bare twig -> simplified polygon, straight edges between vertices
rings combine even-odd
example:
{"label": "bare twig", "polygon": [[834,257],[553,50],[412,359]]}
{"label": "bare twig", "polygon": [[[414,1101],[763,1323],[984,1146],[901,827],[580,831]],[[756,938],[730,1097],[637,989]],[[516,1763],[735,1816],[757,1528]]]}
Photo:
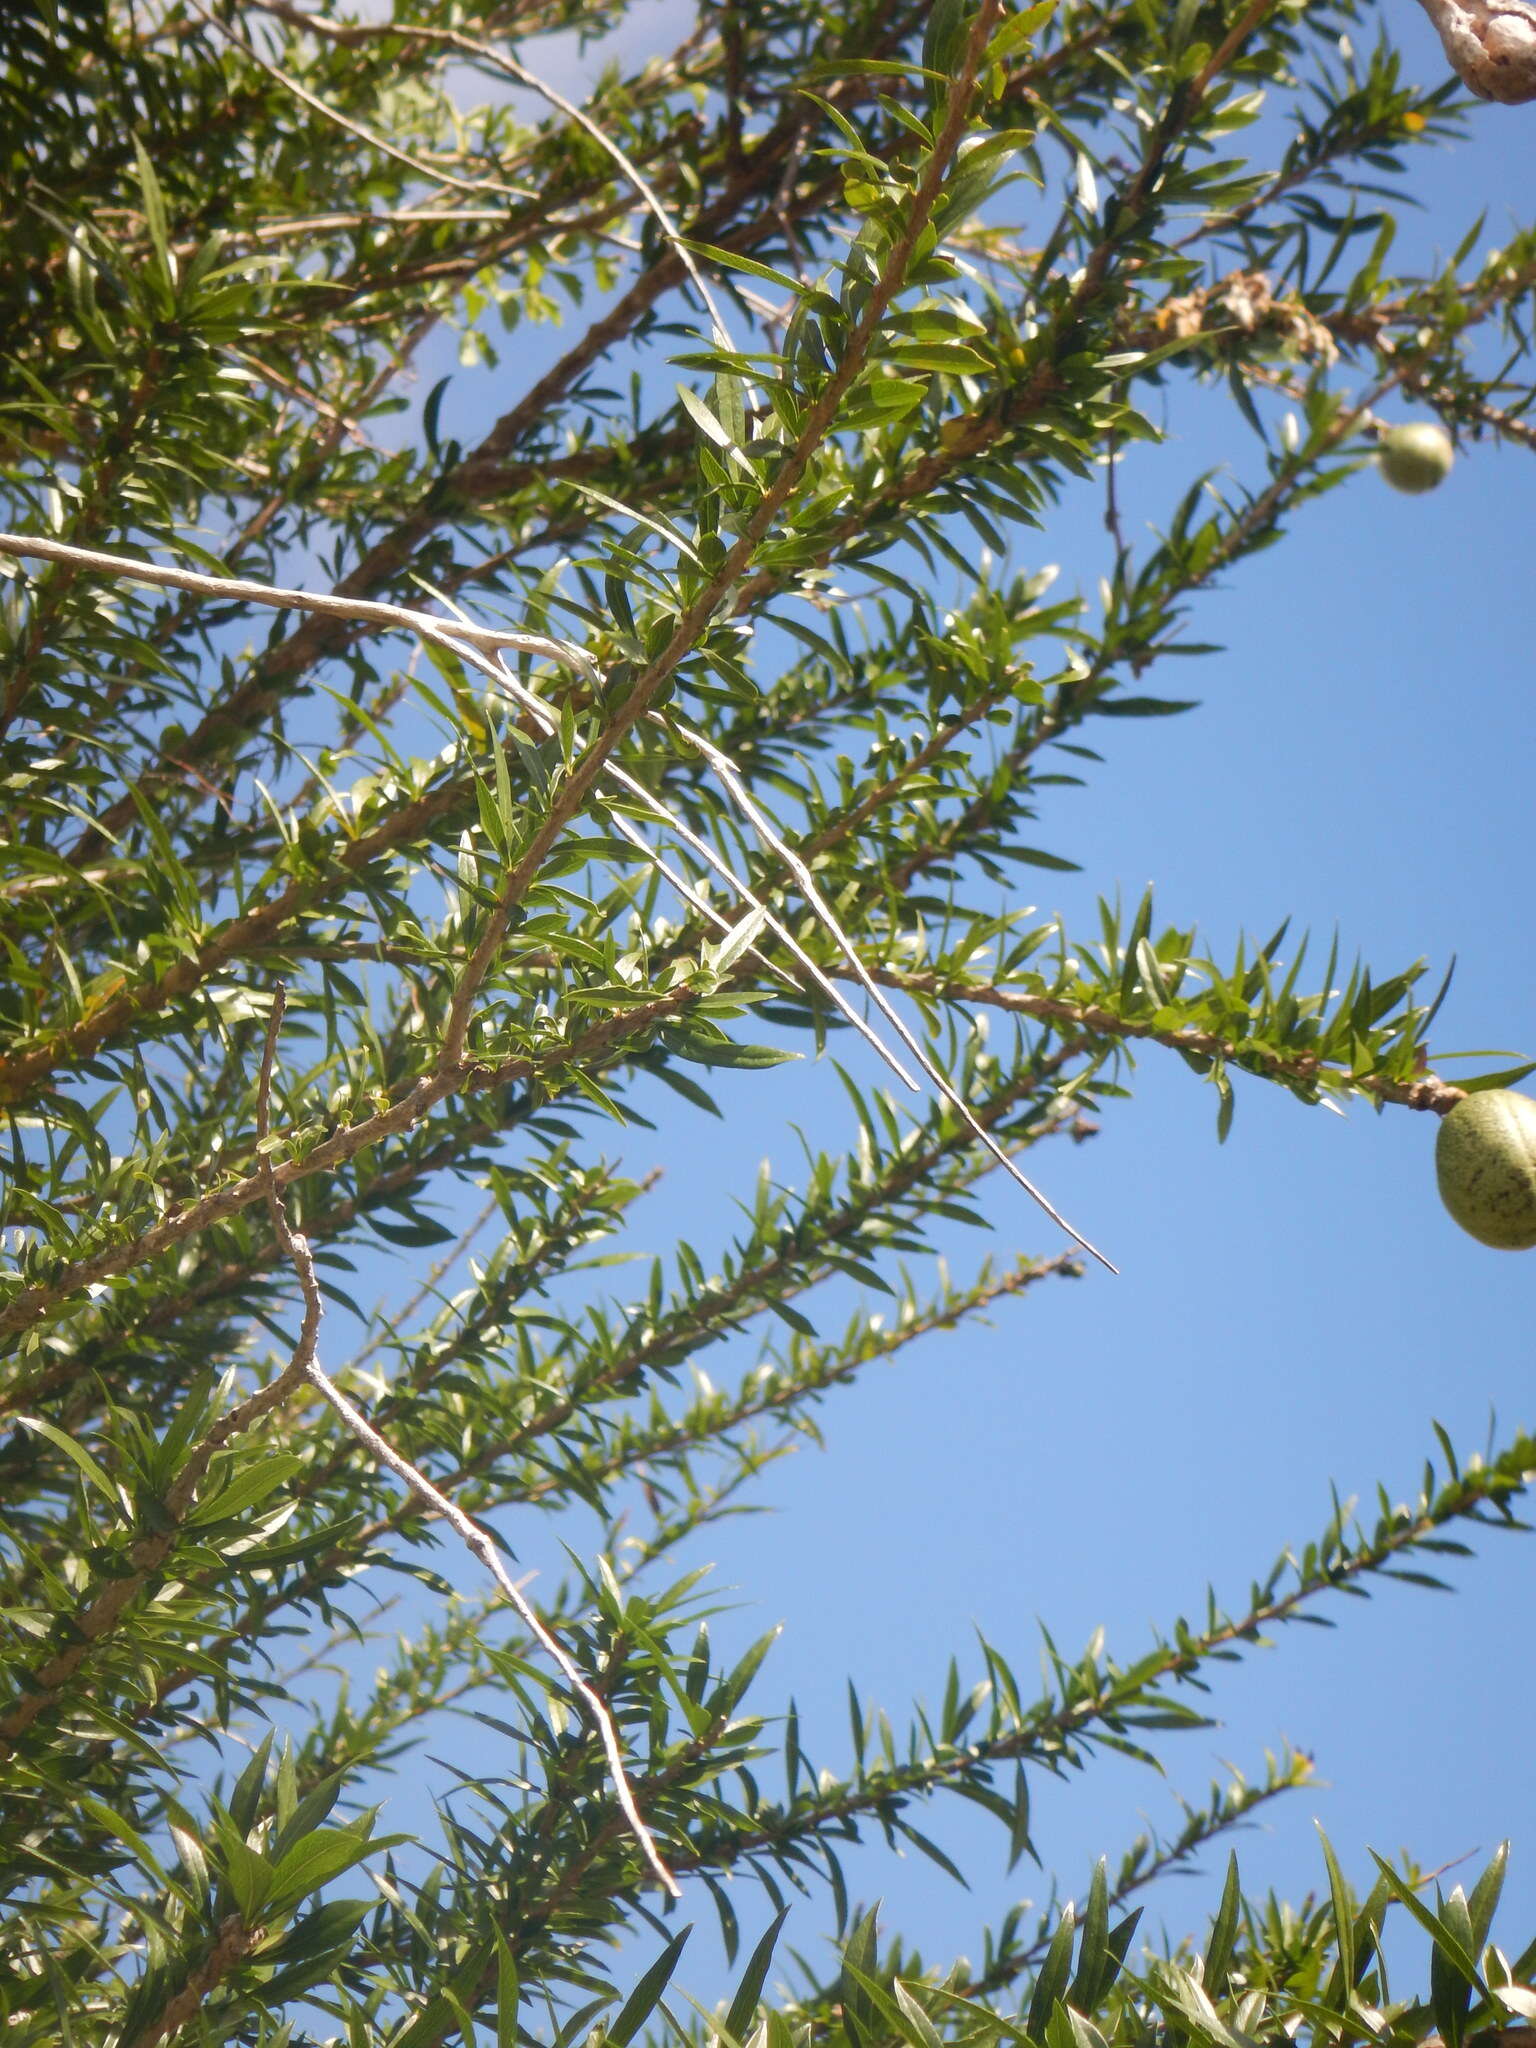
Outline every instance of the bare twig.
{"label": "bare twig", "polygon": [[701,270],[660,197],[629,156],[588,113],[505,52],[456,29],[423,24],[403,23],[338,25],[277,0],[253,0],[258,9],[322,37],[351,44],[373,35],[446,46],[479,59],[539,96],[576,125],[607,154],[657,222],[698,293],[710,321],[716,346],[734,352],[734,341]]}
{"label": "bare twig", "polygon": [[239,51],[313,112],[390,158],[400,162],[424,178],[477,196],[493,192],[524,203],[538,197],[536,193],[491,179],[465,180],[409,153],[322,100],[203,7],[198,0],[188,2],[205,23],[217,29]]}
{"label": "bare twig", "polygon": [[420,31],[465,51],[474,53],[531,90],[574,122],[612,158],[624,179],[629,183],[660,227],[689,276],[709,318],[716,347],[735,352],[735,343],[699,266],[660,197],[626,153],[591,116],[507,54],[454,30]]}
{"label": "bare twig", "polygon": [[582,650],[567,642],[508,628],[484,628],[452,621],[409,607],[267,585],[243,579],[217,577],[85,549],[31,535],[0,533],[0,555],[42,559],[150,585],[180,589],[215,598],[255,603],[328,617],[396,626],[435,640],[451,637],[491,651],[508,648],[550,660],[592,684],[598,680],[596,666]]}
{"label": "bare twig", "polygon": [[1105,472],[1105,505],[1104,524],[1114,544],[1117,570],[1124,566],[1128,553],[1123,533],[1117,491],[1117,474],[1119,455],[1117,438],[1112,428],[1107,438]]}
{"label": "bare twig", "polygon": [[[270,1159],[264,1155],[261,1164],[265,1198],[273,1229],[298,1278],[305,1306],[302,1331],[284,1381],[301,1374],[333,1409],[375,1462],[384,1467],[447,1522],[470,1552],[487,1569],[531,1636],[539,1643],[582,1702],[599,1734],[617,1801],[656,1879],[673,1898],[681,1896],[680,1888],[662,1859],[631,1791],[614,1722],[606,1704],[538,1614],[504,1566],[491,1536],[389,1443],[327,1375],[316,1357],[316,1340],[323,1304],[311,1249],[305,1236],[292,1229]],[[282,983],[275,990],[258,1085],[257,1126],[259,1143],[268,1136],[271,1071],[286,1000]]]}
{"label": "bare twig", "polygon": [[408,1323],[427,1296],[432,1293],[447,1272],[463,1255],[499,1206],[497,1197],[493,1194],[486,1201],[472,1220],[436,1262],[410,1297],[396,1310],[382,1319],[376,1331],[347,1362],[344,1369],[349,1375],[357,1373],[380,1350],[389,1333]]}
{"label": "bare twig", "polygon": [[816,884],[809,868],[778,834],[750,794],[734,764],[701,733],[658,714],[658,718],[703,754],[764,845],[784,862],[809,904],[834,940],[854,979],[863,987],[933,1085],[1016,1182],[1069,1236],[1112,1274],[1119,1269],[1057,1211],[1046,1196],[1020,1170],[977,1117],[973,1109],[931,1057],[879,985],[879,978],[865,967]]}
{"label": "bare twig", "polygon": [[[227,232],[230,242],[282,240],[294,235],[310,235],[358,227],[379,228],[401,223],[416,225],[492,224],[506,222],[506,209],[472,208],[443,208],[426,206],[370,210],[340,211],[285,220],[274,220]],[[177,245],[177,254],[190,253],[193,245]]]}
{"label": "bare twig", "polygon": [[254,355],[232,345],[227,352],[272,388],[308,407],[364,448],[372,446],[358,422],[339,411],[317,393],[283,374]]}

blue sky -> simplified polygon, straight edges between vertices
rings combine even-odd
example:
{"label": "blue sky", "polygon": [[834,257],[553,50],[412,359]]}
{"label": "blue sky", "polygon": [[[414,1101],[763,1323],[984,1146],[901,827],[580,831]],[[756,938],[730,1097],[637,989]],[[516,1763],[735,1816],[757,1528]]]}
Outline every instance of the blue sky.
{"label": "blue sky", "polygon": [[[819,1411],[827,1445],[773,1467],[760,1492],[773,1514],[727,1526],[693,1548],[739,1604],[715,1632],[743,1644],[780,1619],[785,1633],[757,1683],[762,1708],[797,1696],[813,1754],[840,1767],[846,1758],[845,1678],[902,1722],[914,1696],[938,1697],[950,1654],[970,1673],[975,1626],[1029,1672],[1042,1620],[1069,1652],[1101,1625],[1126,1659],[1214,1587],[1234,1607],[1280,1549],[1322,1530],[1332,1481],[1344,1495],[1413,1492],[1439,1420],[1462,1451],[1535,1416],[1531,1337],[1536,1259],[1484,1250],[1449,1223],[1433,1189],[1434,1119],[1405,1111],[1332,1117],[1241,1077],[1233,1136],[1217,1148],[1214,1097],[1176,1058],[1152,1048],[1093,1143],[1035,1155],[1049,1193],[1121,1266],[999,1308],[991,1326],[928,1340]],[[1197,635],[1225,648],[1150,685],[1204,701],[1186,718],[1105,724],[1091,737],[1107,758],[1086,789],[1046,792],[1038,841],[1082,862],[1080,876],[1037,876],[1035,900],[1090,937],[1095,896],[1154,884],[1167,921],[1198,924],[1219,955],[1243,929],[1263,937],[1287,915],[1390,972],[1419,955],[1460,964],[1435,1034],[1438,1046],[1536,1049],[1536,966],[1531,899],[1534,463],[1523,450],[1470,449],[1433,497],[1400,498],[1368,470],[1303,514],[1287,539],[1200,601]],[[1370,1603],[1335,1602],[1336,1631],[1294,1629],[1218,1679],[1210,1707],[1221,1726],[1167,1743],[1168,1780],[1114,1760],[1067,1784],[1037,1783],[1037,1844],[1070,1896],[1144,1824],[1176,1826],[1175,1789],[1198,1798],[1228,1764],[1262,1775],[1263,1750],[1288,1740],[1315,1753],[1322,1786],[1291,1798],[1239,1844],[1246,1880],[1297,1894],[1324,1881],[1312,1821],[1321,1820],[1355,1881],[1369,1883],[1368,1845],[1475,1870],[1504,1833],[1515,1838],[1505,1928],[1513,1949],[1536,1933],[1536,1772],[1530,1754],[1536,1543],[1506,1535],[1450,1571],[1455,1599],[1384,1585]],[[833,1143],[847,1108],[825,1067],[722,1079],[727,1126],[671,1113],[664,1136],[603,1130],[601,1148],[666,1175],[639,1215],[634,1243],[662,1251],[682,1232],[708,1257],[764,1155],[794,1179],[799,1120]],[[1414,169],[1426,212],[1405,224],[1395,262],[1454,246],[1481,211],[1491,247],[1536,189],[1536,109],[1482,108],[1464,145],[1423,156]],[[854,1859],[856,1882],[933,1961],[974,1950],[979,1927],[1043,1882],[1027,1868],[1006,1876],[1000,1834],[944,1812],[932,1830],[973,1876],[969,1897],[922,1860]],[[1127,536],[1166,515],[1184,478],[1218,463],[1256,474],[1255,447],[1229,404],[1173,385],[1166,448],[1133,450],[1122,475]],[[1098,497],[1077,496],[1019,546],[1018,565],[1063,564],[1063,586],[1092,593],[1106,553]],[[955,1266],[1058,1246],[1043,1218],[1001,1180],[988,1184],[989,1242],[955,1232]],[[1221,1857],[1203,1879],[1166,1886],[1149,1901],[1151,1922],[1181,1933],[1213,1904]],[[1427,21],[1400,0],[1391,22],[1419,79],[1444,69]],[[636,9],[625,53],[665,45],[677,8]],[[702,1361],[721,1380],[753,1361],[749,1337]],[[792,1932],[805,1945],[827,1924],[826,1900],[813,1898]],[[485,381],[467,375],[444,406],[487,406]],[[512,348],[496,393],[531,374],[528,352]],[[748,1937],[768,1916],[744,1885],[739,1904]],[[684,1974],[700,1996],[717,1989],[702,1955]],[[530,1563],[547,1553],[544,1533],[512,1531]]]}

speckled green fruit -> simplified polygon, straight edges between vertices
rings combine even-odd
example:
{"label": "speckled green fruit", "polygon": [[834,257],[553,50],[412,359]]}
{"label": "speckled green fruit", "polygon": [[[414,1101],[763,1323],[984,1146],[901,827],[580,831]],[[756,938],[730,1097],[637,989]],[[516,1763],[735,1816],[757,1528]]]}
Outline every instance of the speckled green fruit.
{"label": "speckled green fruit", "polygon": [[1454,448],[1450,437],[1441,426],[1427,423],[1412,423],[1394,427],[1382,436],[1378,444],[1378,463],[1382,475],[1393,488],[1409,494],[1422,494],[1435,488],[1445,480],[1454,463]]}
{"label": "speckled green fruit", "polygon": [[1436,1144],[1436,1170],[1440,1194],[1447,1210],[1460,1226],[1486,1246],[1516,1250],[1536,1247],[1536,1099],[1510,1090],[1488,1090],[1468,1096],[1441,1119]]}

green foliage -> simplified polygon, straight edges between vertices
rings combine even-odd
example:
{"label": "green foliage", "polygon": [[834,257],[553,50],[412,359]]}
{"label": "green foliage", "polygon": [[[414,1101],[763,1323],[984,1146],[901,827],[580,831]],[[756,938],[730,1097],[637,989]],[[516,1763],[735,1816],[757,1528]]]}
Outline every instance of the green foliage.
{"label": "green foliage", "polygon": [[[931,1965],[851,1906],[844,1856],[873,1838],[961,1874],[925,1822],[954,1798],[996,1821],[1009,1864],[1031,1855],[1030,1788],[1199,1726],[1213,1667],[1382,1574],[1424,1582],[1466,1523],[1514,1526],[1536,1446],[1521,1436],[1357,1524],[1339,1508],[1318,1540],[1122,1665],[1097,1640],[1030,1694],[993,1644],[901,1732],[851,1690],[848,1751],[814,1764],[756,1646],[732,1664],[711,1645],[706,1587],[672,1555],[694,1532],[753,1504],[762,1471],[815,1429],[818,1400],[907,1344],[1085,1269],[1075,1251],[922,1276],[940,1226],[979,1223],[978,1182],[1113,1112],[1140,1057],[1174,1054],[1212,1086],[1221,1136],[1244,1083],[1422,1112],[1460,1099],[1430,1071],[1419,965],[1381,974],[1280,934],[1219,961],[1145,899],[1084,934],[995,906],[998,883],[1076,862],[1036,843],[1042,793],[1092,776],[1100,720],[1188,713],[1143,680],[1166,657],[1198,657],[1197,600],[1367,459],[1383,393],[1413,394],[1462,439],[1520,438],[1536,231],[1414,277],[1386,270],[1410,149],[1458,132],[1453,90],[1408,87],[1389,45],[1350,55],[1356,7],[707,1],[676,51],[603,71],[577,118],[538,84],[544,37],[646,19],[622,0],[416,0],[322,16],[276,0],[36,1],[2,10],[0,541],[0,1169],[0,1602],[0,2008],[11,2045],[712,2041],[734,2048],[1094,2048],[1460,2043],[1536,2014],[1531,1957],[1492,1945],[1501,1858],[1464,1895],[1387,1864],[1362,1902],[1325,1846],[1326,1896],[1291,1907],[1228,1887],[1205,1940],[1152,1955],[1126,1902],[1309,1776],[1300,1754],[1214,1788],[1171,1839],[1139,1838],[1072,1903],[987,1929],[979,1965]],[[849,1131],[744,1190],[734,1237],[630,1264],[649,1190],[600,1151],[661,1098],[718,1113],[716,1073],[849,1049],[855,1025],[938,1083],[913,1106],[847,1072]],[[735,1974],[717,2016],[688,2021],[677,2000],[688,1920],[660,1903],[585,1692],[492,1586],[454,1594],[442,1511],[338,1426],[316,1375],[306,1244],[326,1303],[324,1362],[399,1458],[510,1547],[523,1509],[593,1511],[606,1534],[539,1610],[608,1715],[640,1815],[693,1910],[711,1906]],[[1113,465],[1191,379],[1224,388],[1255,481],[1198,481],[1139,553],[1117,531]],[[1112,546],[1098,611],[1012,560],[1065,489],[1107,483]],[[421,1829],[381,1831],[405,1759],[466,1714],[495,1753]],[[833,1979],[786,1989],[778,1937],[798,1893],[824,1899],[843,1946]],[[393,1583],[407,1589],[391,1660],[365,1681],[309,1682]],[[1430,1936],[1426,1984],[1390,1991],[1382,1945],[1389,1917]],[[720,1389],[697,1361],[743,1330],[761,1340],[754,1368]],[[415,1299],[372,1306],[384,1257],[415,1258]],[[329,1354],[349,1315],[366,1333],[349,1363]]]}

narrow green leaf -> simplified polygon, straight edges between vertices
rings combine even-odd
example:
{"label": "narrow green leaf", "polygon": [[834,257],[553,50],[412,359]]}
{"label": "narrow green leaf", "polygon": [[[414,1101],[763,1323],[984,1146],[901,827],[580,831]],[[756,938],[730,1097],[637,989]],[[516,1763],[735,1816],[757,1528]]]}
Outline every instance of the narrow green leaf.
{"label": "narrow green leaf", "polygon": [[1228,1973],[1234,1953],[1236,1935],[1242,1906],[1242,1898],[1237,1859],[1234,1852],[1229,1858],[1222,1894],[1204,1951],[1204,1979],[1206,1987],[1213,1997],[1221,1996],[1226,1987]]}
{"label": "narrow green leaf", "polygon": [[94,1456],[54,1424],[41,1418],[18,1415],[15,1419],[17,1425],[52,1442],[76,1467],[91,1485],[113,1508],[120,1518],[122,1513],[122,1503],[118,1490]]}
{"label": "narrow green leaf", "polygon": [[1106,1861],[1102,1857],[1095,1865],[1084,1915],[1077,1969],[1068,1997],[1070,2004],[1083,2013],[1092,2012],[1098,2004],[1102,1978],[1108,1958],[1108,1886]]}
{"label": "narrow green leaf", "polygon": [[1353,1902],[1329,1840],[1319,1822],[1317,1830],[1328,1876],[1334,1921],[1334,1934],[1338,1960],[1339,2010],[1345,2011],[1355,1978]]}
{"label": "narrow green leaf", "polygon": [[754,1948],[731,2001],[725,2024],[726,2032],[739,2042],[745,2041],[753,2021],[778,1939],[790,1909],[786,1906],[780,1910]]}
{"label": "narrow green leaf", "polygon": [[625,2048],[650,2018],[658,2005],[692,1931],[691,1923],[676,1935],[638,1981],[618,2013],[606,2029],[606,2041],[610,2048]]}
{"label": "narrow green leaf", "polygon": [[518,1969],[505,1935],[498,1924],[495,1930],[497,1946],[496,2048],[518,2048],[520,2037],[518,2014],[520,1998],[520,1979]]}
{"label": "narrow green leaf", "polygon": [[1483,1983],[1475,1958],[1460,1937],[1420,1899],[1412,1886],[1375,1851],[1369,1852],[1391,1894],[1429,1934],[1437,1952],[1443,1954],[1450,1965],[1472,1988],[1487,1998],[1487,1986]]}
{"label": "narrow green leaf", "polygon": [[171,249],[167,216],[162,190],[151,160],[135,133],[131,138],[144,207],[146,227],[159,262],[161,272],[168,288],[173,287],[176,275]]}
{"label": "narrow green leaf", "polygon": [[1076,1921],[1073,1909],[1069,1903],[1063,1909],[1035,1983],[1025,2024],[1027,2032],[1037,2040],[1043,2037],[1046,2024],[1057,2001],[1065,1997],[1070,1974]]}

